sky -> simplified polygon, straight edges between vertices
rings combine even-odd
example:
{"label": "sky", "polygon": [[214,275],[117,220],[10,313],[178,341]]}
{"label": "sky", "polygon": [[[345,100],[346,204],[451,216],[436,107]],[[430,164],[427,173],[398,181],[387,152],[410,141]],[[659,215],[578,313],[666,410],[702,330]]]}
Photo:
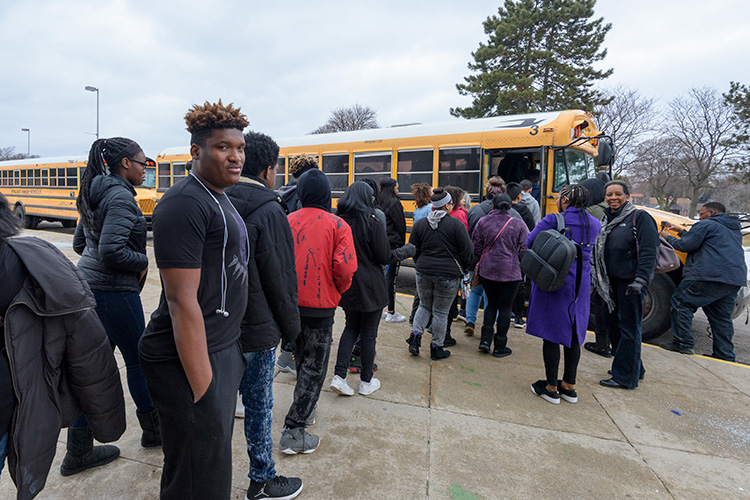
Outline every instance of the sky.
{"label": "sky", "polygon": [[[20,129],[30,128],[30,153],[45,157],[87,154],[96,132],[96,94],[83,89],[87,86],[99,87],[100,137],[123,136],[135,139],[152,158],[165,148],[190,144],[183,117],[193,104],[219,100],[240,106],[250,121],[250,128],[280,138],[304,135],[326,122],[333,108],[361,103],[376,109],[380,126],[458,120],[448,114],[451,107],[470,105],[471,97],[458,95],[455,85],[468,75],[472,52],[487,39],[481,22],[498,11],[501,1],[473,0],[466,2],[430,0],[362,2],[334,0],[269,2],[250,0],[175,1],[109,0],[19,0],[0,4],[0,147],[13,147],[22,154],[27,151],[27,134]],[[750,66],[746,48],[750,46],[750,3],[745,0],[598,0],[595,13],[613,25],[603,44],[609,52],[599,68],[614,68],[614,74],[599,86],[625,84],[659,100],[662,105],[696,87],[710,86],[725,92],[731,80],[750,84]]]}

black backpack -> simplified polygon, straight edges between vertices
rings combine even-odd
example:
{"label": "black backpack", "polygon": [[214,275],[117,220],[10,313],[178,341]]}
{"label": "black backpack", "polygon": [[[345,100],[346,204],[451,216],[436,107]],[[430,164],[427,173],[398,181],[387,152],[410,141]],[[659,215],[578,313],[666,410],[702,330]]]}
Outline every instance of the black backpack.
{"label": "black backpack", "polygon": [[531,247],[524,254],[520,264],[522,272],[526,275],[541,289],[546,292],[552,292],[562,288],[574,260],[577,260],[577,268],[575,293],[576,299],[580,288],[583,256],[581,246],[570,240],[564,233],[570,233],[570,229],[565,226],[563,215],[556,212],[557,230],[551,229],[540,232],[536,237]]}

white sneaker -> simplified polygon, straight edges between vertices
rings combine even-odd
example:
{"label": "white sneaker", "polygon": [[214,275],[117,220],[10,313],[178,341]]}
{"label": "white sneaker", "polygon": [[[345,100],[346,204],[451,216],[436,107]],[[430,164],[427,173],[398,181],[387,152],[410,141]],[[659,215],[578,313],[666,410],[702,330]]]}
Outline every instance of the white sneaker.
{"label": "white sneaker", "polygon": [[359,393],[360,395],[367,396],[371,394],[377,390],[381,387],[381,385],[378,379],[373,377],[370,382],[360,382]]}
{"label": "white sneaker", "polygon": [[244,419],[245,415],[245,408],[243,403],[241,394],[238,394],[236,404],[235,414],[235,418],[240,418]]}
{"label": "white sneaker", "polygon": [[398,312],[397,311],[393,313],[387,313],[385,320],[385,322],[392,323],[396,323],[405,322],[407,318]]}
{"label": "white sneaker", "polygon": [[335,374],[332,381],[330,386],[333,391],[341,395],[350,396],[354,395],[354,390],[347,384],[346,380]]}
{"label": "white sneaker", "polygon": [[387,311],[383,311],[381,317],[381,319],[386,319],[386,317],[387,317],[389,313]]}

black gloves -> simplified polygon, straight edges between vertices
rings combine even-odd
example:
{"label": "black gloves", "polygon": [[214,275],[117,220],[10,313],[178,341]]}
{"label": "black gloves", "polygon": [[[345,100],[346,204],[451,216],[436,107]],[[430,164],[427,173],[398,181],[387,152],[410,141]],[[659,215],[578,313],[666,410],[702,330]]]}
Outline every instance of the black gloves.
{"label": "black gloves", "polygon": [[636,294],[640,295],[647,283],[641,278],[636,278],[633,282],[629,284],[626,290],[626,295]]}

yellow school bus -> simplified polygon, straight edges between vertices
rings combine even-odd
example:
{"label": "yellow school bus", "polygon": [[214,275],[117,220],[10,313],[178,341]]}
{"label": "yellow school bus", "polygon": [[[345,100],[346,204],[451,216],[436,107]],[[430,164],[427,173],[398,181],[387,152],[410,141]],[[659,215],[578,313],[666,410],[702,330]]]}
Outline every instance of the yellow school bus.
{"label": "yellow school bus", "polygon": [[[41,220],[62,222],[63,227],[75,227],[78,219],[78,214],[75,203],[78,195],[81,176],[86,166],[88,156],[81,156],[38,158],[4,161],[0,162],[0,190],[7,199],[11,209],[24,227],[30,229],[35,229]],[[136,200],[149,223],[156,203],[156,191],[154,185],[155,167],[146,167],[146,180],[141,187],[136,188]]]}
{"label": "yellow school bus", "polygon": [[[485,179],[497,174],[507,182],[517,182],[529,177],[538,177],[539,197],[542,215],[556,211],[556,199],[563,185],[580,182],[596,175],[597,170],[610,170],[612,142],[598,130],[591,114],[580,110],[561,111],[452,121],[306,136],[278,140],[280,153],[276,186],[280,187],[291,180],[288,175],[288,158],[300,154],[314,155],[331,184],[334,203],[351,183],[366,178],[394,177],[398,182],[408,228],[415,205],[409,188],[413,183],[426,182],[433,186],[457,185],[471,195],[473,203],[480,202],[484,196]],[[669,300],[682,271],[670,275],[657,275],[644,303],[643,335],[645,339],[658,337],[669,329]],[[186,163],[190,160],[188,147],[165,149],[157,157],[157,197],[186,176]],[[685,224],[690,221],[662,211],[647,209],[658,223],[662,220]]]}

